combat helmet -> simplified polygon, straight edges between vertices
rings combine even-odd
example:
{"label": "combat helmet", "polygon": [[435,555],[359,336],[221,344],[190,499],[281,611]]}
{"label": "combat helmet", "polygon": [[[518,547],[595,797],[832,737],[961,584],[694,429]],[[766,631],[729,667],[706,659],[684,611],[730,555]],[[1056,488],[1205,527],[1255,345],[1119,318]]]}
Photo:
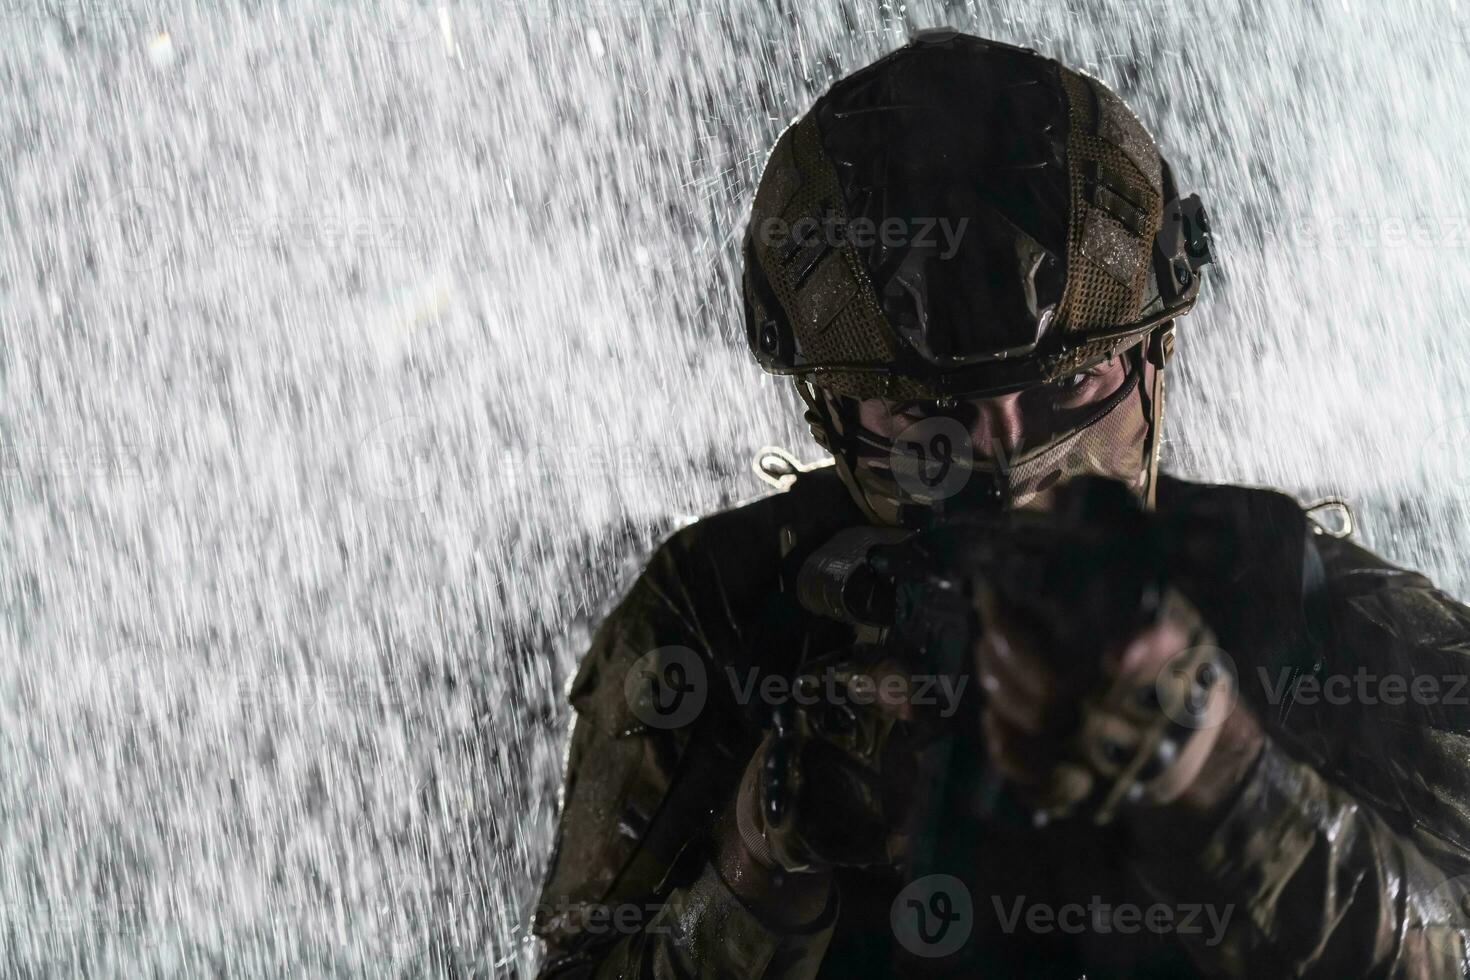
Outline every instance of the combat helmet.
{"label": "combat helmet", "polygon": [[[1118,397],[1134,394],[1140,419],[1121,420],[1115,406],[1008,461],[966,463],[971,494],[999,506],[1086,469],[1095,448],[1139,435],[1136,472],[1121,473],[1151,506],[1156,483],[1164,367],[1172,351],[1174,321],[1192,309],[1211,246],[1205,214],[1197,194],[1182,198],[1153,138],[1120,98],[1101,82],[1030,50],[947,30],[924,32],[903,47],[836,83],[778,138],[762,174],[743,242],[746,339],[762,369],[794,379],[816,439],[832,453],[839,473],[868,517],[887,523],[915,502],[902,485],[903,469],[923,466],[924,444],[885,439],[857,424],[855,398],[930,399],[939,402],[996,395],[1058,382],[1114,356],[1130,357],[1130,374]],[[894,462],[886,480],[855,472],[859,453],[886,455]],[[1149,385],[1143,384],[1145,359],[1154,366]]]}

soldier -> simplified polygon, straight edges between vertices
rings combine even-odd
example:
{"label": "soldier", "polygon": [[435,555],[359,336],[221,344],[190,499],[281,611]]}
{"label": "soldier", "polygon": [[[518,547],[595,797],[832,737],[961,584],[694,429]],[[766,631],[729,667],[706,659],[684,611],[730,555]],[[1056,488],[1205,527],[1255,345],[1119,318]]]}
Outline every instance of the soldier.
{"label": "soldier", "polygon": [[[1197,197],[1182,198],[1150,134],[1106,86],[1035,52],[950,32],[931,32],[838,83],[777,140],[760,182],[744,246],[748,340],[763,369],[793,378],[832,465],[791,471],[785,491],[698,522],[670,538],[596,635],[569,692],[576,713],[558,841],[534,923],[548,950],[545,975],[629,977],[983,976],[1461,976],[1466,974],[1470,720],[1460,689],[1470,660],[1470,613],[1416,573],[1394,567],[1320,525],[1290,498],[1272,491],[1185,483],[1157,472],[1164,381],[1176,320],[1192,307],[1210,245]],[[953,875],[905,875],[913,795],[897,791],[920,756],[897,735],[915,726],[913,674],[886,657],[882,638],[814,613],[796,598],[791,564],[848,527],[913,528],[963,508],[1042,513],[1083,472],[1121,479],[1154,514],[1206,515],[1240,530],[1240,545],[1196,578],[1175,583],[1145,626],[1059,652],[1057,636],[1086,636],[1089,624],[1030,620],[980,583],[970,698],[948,692],[979,734],[975,750],[1032,819],[979,819],[930,864]],[[1161,681],[1181,662],[1212,720],[1160,747]],[[854,708],[845,733],[790,704],[825,675],[851,698],[855,676],[887,692]],[[1097,664],[1082,688],[1057,663]]]}

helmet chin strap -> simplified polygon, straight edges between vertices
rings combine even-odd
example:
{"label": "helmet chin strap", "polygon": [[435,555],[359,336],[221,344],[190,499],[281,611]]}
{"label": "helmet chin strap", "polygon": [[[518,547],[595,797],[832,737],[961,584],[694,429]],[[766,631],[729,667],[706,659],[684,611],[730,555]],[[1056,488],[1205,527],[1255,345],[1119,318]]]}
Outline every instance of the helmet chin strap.
{"label": "helmet chin strap", "polygon": [[1155,509],[1156,502],[1164,400],[1164,380],[1165,368],[1173,353],[1174,339],[1174,321],[1169,321],[1164,327],[1150,336],[1147,349],[1147,360],[1154,368],[1151,382],[1144,391],[1144,413],[1148,423],[1148,431],[1145,450],[1146,455],[1147,479],[1144,497],[1144,506],[1149,510]]}
{"label": "helmet chin strap", "polygon": [[[870,522],[880,526],[901,526],[902,506],[898,506],[898,512],[888,516],[879,513],[858,480],[855,472],[858,440],[846,438],[843,432],[846,426],[839,427],[834,419],[827,400],[809,383],[798,377],[793,381],[797,391],[808,407],[805,417],[811,428],[812,434],[817,443],[833,455],[834,467],[852,499]],[[849,426],[854,420],[848,419]]]}

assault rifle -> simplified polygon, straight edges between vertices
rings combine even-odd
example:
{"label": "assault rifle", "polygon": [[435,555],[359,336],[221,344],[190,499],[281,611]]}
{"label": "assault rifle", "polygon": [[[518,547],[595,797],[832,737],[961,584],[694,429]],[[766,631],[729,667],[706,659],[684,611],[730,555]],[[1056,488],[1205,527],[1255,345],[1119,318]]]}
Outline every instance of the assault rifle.
{"label": "assault rifle", "polygon": [[1167,519],[1146,510],[1122,483],[1101,477],[1082,477],[1060,487],[1053,510],[949,514],[934,526],[911,532],[875,527],[850,528],[839,533],[804,560],[796,581],[797,598],[808,611],[873,632],[915,672],[947,677],[948,689],[964,692],[960,706],[945,720],[923,717],[917,724],[930,730],[909,792],[908,875],[916,878],[963,862],[976,820],[1034,818],[987,768],[979,726],[979,686],[970,682],[973,652],[983,630],[975,605],[977,587],[983,582],[1019,620],[1048,639],[1059,684],[1079,697],[1104,683],[1101,652],[1157,619],[1164,592],[1176,576],[1222,561],[1228,536],[1205,533],[1181,514]]}

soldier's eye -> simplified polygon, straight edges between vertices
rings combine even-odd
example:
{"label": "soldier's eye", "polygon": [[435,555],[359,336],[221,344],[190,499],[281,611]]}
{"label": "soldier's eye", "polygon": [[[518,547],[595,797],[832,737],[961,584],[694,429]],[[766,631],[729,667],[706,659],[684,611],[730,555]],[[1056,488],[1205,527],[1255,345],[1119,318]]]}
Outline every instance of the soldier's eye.
{"label": "soldier's eye", "polygon": [[1109,386],[1106,382],[1109,377],[1118,373],[1114,367],[1106,363],[1091,369],[1054,382],[1052,386],[1054,408],[1063,410],[1082,407],[1107,396],[1115,386]]}
{"label": "soldier's eye", "polygon": [[1053,382],[1053,390],[1060,395],[1070,395],[1079,392],[1094,382],[1099,375],[1095,368],[1093,371],[1080,372],[1068,377]]}

